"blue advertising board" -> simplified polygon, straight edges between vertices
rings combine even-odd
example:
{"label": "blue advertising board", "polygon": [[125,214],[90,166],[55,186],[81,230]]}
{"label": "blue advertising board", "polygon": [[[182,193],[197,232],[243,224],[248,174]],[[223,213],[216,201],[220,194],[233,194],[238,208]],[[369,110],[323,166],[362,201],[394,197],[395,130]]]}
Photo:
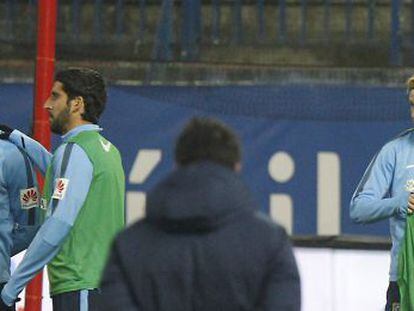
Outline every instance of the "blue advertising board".
{"label": "blue advertising board", "polygon": [[[106,136],[119,148],[123,156],[127,187],[126,199],[129,218],[142,216],[146,192],[174,168],[173,153],[175,139],[187,121],[194,116],[214,116],[236,129],[243,146],[243,165],[242,176],[250,187],[260,208],[282,224],[294,235],[366,234],[373,235],[388,235],[388,221],[367,225],[356,225],[349,218],[349,201],[356,186],[370,160],[386,141],[411,125],[404,89],[400,88],[344,85],[339,86],[315,85],[281,85],[275,86],[180,87],[164,86],[110,86],[108,105],[100,123]],[[29,133],[32,113],[32,86],[28,84],[0,84],[0,121]],[[60,142],[54,137],[54,147]]]}

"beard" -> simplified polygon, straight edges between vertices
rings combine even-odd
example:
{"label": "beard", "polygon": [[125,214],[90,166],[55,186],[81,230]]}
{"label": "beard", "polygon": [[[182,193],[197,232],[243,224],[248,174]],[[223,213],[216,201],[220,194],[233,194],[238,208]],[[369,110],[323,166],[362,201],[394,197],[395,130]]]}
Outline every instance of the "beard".
{"label": "beard", "polygon": [[61,135],[65,133],[66,132],[66,128],[68,124],[69,120],[69,115],[70,107],[68,107],[63,110],[56,116],[52,118],[50,128],[51,126],[51,131],[56,134]]}

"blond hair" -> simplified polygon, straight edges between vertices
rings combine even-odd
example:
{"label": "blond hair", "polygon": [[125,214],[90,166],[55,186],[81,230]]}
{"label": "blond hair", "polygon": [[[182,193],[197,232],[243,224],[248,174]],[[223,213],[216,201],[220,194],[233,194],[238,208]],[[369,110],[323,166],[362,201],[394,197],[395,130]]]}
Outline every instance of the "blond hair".
{"label": "blond hair", "polygon": [[406,84],[407,86],[407,90],[410,91],[413,89],[414,89],[414,76],[412,76],[407,80]]}

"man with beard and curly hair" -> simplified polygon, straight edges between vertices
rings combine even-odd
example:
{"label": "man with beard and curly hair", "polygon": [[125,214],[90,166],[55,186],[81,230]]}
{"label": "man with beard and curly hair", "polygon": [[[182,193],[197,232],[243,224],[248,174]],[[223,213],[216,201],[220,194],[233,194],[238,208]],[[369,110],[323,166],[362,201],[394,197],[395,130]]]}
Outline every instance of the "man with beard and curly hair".
{"label": "man with beard and curly hair", "polygon": [[63,144],[58,147],[53,156],[38,143],[20,132],[1,125],[3,133],[0,138],[7,139],[19,146],[23,142],[26,147],[27,154],[46,176],[43,194],[43,206],[46,210],[46,219],[27,251],[22,261],[1,292],[2,302],[9,307],[30,279],[47,264],[53,308],[56,311],[97,310],[94,302],[99,294],[99,283],[101,272],[105,263],[112,238],[124,225],[124,199],[125,183],[121,157],[115,146],[100,134],[101,129],[97,124],[106,102],[106,86],[100,74],[94,70],[86,68],[69,68],[56,74],[51,94],[44,105],[50,116],[51,131],[62,136]]}

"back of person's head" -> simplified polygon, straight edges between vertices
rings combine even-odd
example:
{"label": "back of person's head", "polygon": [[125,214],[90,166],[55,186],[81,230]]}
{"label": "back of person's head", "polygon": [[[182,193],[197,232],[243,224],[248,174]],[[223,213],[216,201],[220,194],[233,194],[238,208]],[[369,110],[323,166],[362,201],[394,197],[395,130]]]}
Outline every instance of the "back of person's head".
{"label": "back of person's head", "polygon": [[407,87],[407,91],[410,92],[413,88],[414,90],[414,76],[411,76],[407,81],[406,83]]}
{"label": "back of person's head", "polygon": [[105,108],[106,100],[107,99],[106,86],[103,78],[100,73],[92,69],[86,68],[69,68],[64,70],[57,72],[55,76],[55,81],[62,83],[63,89],[68,96],[69,101],[77,97],[82,97],[85,104],[85,111],[82,117],[84,120],[96,124]]}
{"label": "back of person's head", "polygon": [[201,161],[211,161],[228,167],[234,170],[241,159],[241,149],[239,141],[235,133],[227,126],[218,120],[211,118],[205,118],[195,117],[189,121],[177,139],[175,150],[175,160],[178,165],[184,166]]}

